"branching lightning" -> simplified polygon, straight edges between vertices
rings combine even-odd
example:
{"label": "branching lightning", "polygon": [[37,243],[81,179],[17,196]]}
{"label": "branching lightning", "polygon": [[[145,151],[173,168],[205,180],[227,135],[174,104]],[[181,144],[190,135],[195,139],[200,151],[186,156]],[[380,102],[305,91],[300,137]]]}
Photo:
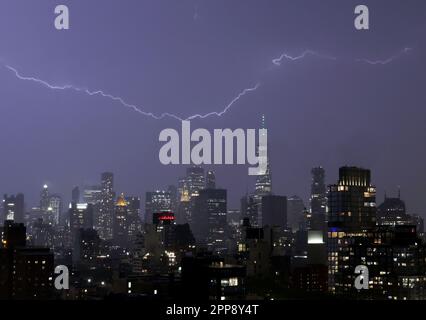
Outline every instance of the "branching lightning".
{"label": "branching lightning", "polygon": [[272,63],[278,66],[280,66],[281,65],[283,60],[287,60],[294,61],[306,58],[308,56],[314,56],[322,59],[333,60],[338,60],[336,59],[338,58],[318,53],[312,50],[305,50],[305,51],[301,53],[302,54],[296,56],[292,56],[286,53],[282,53],[279,58],[272,59]]}
{"label": "branching lightning", "polygon": [[9,70],[13,72],[16,77],[21,80],[34,82],[53,90],[71,90],[84,93],[90,96],[99,96],[110,99],[145,116],[151,117],[156,120],[160,120],[166,118],[172,118],[180,121],[187,120],[192,120],[198,118],[203,119],[211,116],[215,116],[220,117],[225,114],[228,110],[244,96],[249,93],[257,90],[260,85],[258,82],[255,87],[247,88],[242,91],[228,104],[226,106],[222,111],[218,112],[210,112],[206,114],[196,114],[189,117],[185,119],[171,113],[163,113],[160,115],[156,115],[151,112],[147,112],[142,110],[138,107],[136,105],[127,103],[123,98],[116,96],[112,95],[101,90],[91,91],[87,89],[78,87],[71,85],[66,85],[60,86],[51,84],[46,81],[33,77],[24,76],[19,73],[18,70],[8,65],[4,66]]}
{"label": "branching lightning", "polygon": [[[235,104],[246,95],[255,91],[260,87],[260,83],[258,83],[253,87],[246,88],[239,93],[220,111],[215,111],[204,114],[197,114],[191,115],[185,118],[168,112],[157,115],[151,112],[144,111],[139,107],[133,104],[126,102],[123,98],[107,93],[102,90],[91,91],[90,89],[82,88],[72,85],[53,85],[45,81],[35,77],[24,76],[19,73],[18,70],[8,65],[4,66],[15,75],[19,80],[34,82],[52,90],[70,90],[82,93],[91,96],[100,96],[111,100],[117,102],[123,106],[129,108],[138,113],[144,116],[150,117],[156,120],[160,120],[166,118],[170,118],[181,121],[187,120],[202,119],[215,116],[216,117],[220,117],[227,113],[231,108]],[[304,50],[300,55],[293,56],[283,52],[279,57],[272,60],[273,65],[280,66],[285,60],[292,61],[303,60],[309,56],[313,56],[321,59],[332,60],[337,60],[339,58],[322,54],[312,50]],[[360,62],[372,65],[386,65],[407,54],[414,49],[407,47],[396,54],[386,59],[382,60],[355,59],[356,62]]]}
{"label": "branching lightning", "polygon": [[216,116],[220,117],[226,113],[237,101],[247,94],[256,90],[260,87],[260,83],[257,83],[254,87],[245,89],[234,98],[221,112],[211,112],[203,115],[197,114],[191,116],[186,119],[187,120],[192,120],[198,118],[203,119],[212,116]]}
{"label": "branching lightning", "polygon": [[411,50],[414,50],[411,48],[407,47],[405,48],[396,54],[386,59],[382,60],[378,60],[360,59],[356,59],[357,62],[363,62],[372,65],[385,65],[390,63],[404,55],[408,54]]}
{"label": "branching lightning", "polygon": [[[309,56],[314,56],[322,59],[331,60],[339,60],[339,58],[332,56],[322,54],[312,50],[304,50],[301,54],[296,56],[292,56],[286,53],[281,54],[279,57],[272,60],[272,64],[279,66],[283,63],[284,60],[295,61],[303,59]],[[366,63],[372,65],[385,65],[391,63],[397,59],[402,57],[402,56],[407,54],[414,49],[407,47],[397,53],[388,58],[381,60],[373,60],[362,58],[355,59],[356,62],[361,62]]]}

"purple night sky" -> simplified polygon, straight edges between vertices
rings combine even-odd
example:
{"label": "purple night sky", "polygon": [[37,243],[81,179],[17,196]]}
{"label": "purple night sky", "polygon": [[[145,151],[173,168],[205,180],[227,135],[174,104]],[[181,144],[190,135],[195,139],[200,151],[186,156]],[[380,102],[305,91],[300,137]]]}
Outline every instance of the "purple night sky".
{"label": "purple night sky", "polygon": [[[173,119],[156,120],[138,113],[117,101],[97,95],[93,96],[72,90],[52,90],[40,83],[18,79],[6,65],[16,68],[22,76],[37,78],[57,86],[68,85],[97,90],[117,96],[147,112],[158,114],[169,112],[185,118],[198,113],[220,112],[241,92],[260,83],[259,88],[242,96],[224,115],[194,120],[191,128],[255,128],[259,126],[261,115],[265,114],[268,133],[274,194],[297,195],[307,200],[310,190],[310,168],[319,165],[325,166],[327,184],[336,182],[339,165],[362,166],[371,169],[373,181],[378,189],[378,202],[382,201],[385,189],[390,196],[396,195],[399,184],[409,212],[426,215],[423,196],[426,186],[426,150],[423,144],[426,138],[426,58],[426,0],[397,1],[307,0],[119,0],[55,0],[0,0],[0,143],[2,152],[0,168],[0,194],[24,192],[28,208],[36,204],[43,184],[47,182],[52,193],[60,193],[69,202],[72,186],[98,183],[102,171],[114,171],[116,192],[143,196],[146,191],[177,183],[177,178],[184,175],[185,166],[163,166],[158,159],[160,131],[165,128],[180,128],[180,123]],[[240,196],[253,189],[253,180],[247,177],[247,166],[210,166],[215,171],[218,185],[228,189],[230,208],[237,207]],[[354,7],[359,4],[368,4],[370,11],[370,31],[357,31],[354,27]],[[60,32],[54,28],[54,7],[64,3],[70,8],[70,30]],[[319,55],[308,53],[299,59],[282,58],[280,67],[271,62],[285,53],[292,57],[300,56],[307,50],[316,51]]]}

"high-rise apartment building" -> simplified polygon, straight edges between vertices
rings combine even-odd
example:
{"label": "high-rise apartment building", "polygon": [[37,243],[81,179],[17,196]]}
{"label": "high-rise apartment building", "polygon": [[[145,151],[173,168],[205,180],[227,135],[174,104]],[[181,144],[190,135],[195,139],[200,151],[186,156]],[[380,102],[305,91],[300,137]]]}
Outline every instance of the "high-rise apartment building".
{"label": "high-rise apartment building", "polygon": [[99,211],[97,217],[95,225],[101,239],[112,239],[113,235],[113,226],[114,206],[114,202],[115,194],[113,190],[113,173],[108,172],[104,172],[101,176],[101,187],[102,189],[100,197]]}

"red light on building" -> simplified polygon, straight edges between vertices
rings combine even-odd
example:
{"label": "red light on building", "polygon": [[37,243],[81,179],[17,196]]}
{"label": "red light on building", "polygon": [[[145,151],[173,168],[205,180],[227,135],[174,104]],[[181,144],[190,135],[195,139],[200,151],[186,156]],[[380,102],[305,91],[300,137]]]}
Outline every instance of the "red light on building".
{"label": "red light on building", "polygon": [[175,219],[174,213],[169,211],[166,211],[162,212],[157,212],[153,214],[153,224],[158,224],[161,222],[166,223],[170,223],[174,221]]}
{"label": "red light on building", "polygon": [[159,219],[160,220],[162,221],[167,220],[175,220],[175,217],[171,215],[162,215],[164,216],[160,216]]}

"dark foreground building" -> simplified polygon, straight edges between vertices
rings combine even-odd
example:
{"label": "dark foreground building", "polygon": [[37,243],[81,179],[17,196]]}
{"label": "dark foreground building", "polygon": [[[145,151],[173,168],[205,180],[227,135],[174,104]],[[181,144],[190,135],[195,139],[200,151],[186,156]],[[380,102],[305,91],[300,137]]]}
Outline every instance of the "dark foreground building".
{"label": "dark foreground building", "polygon": [[199,301],[214,300],[240,300],[245,298],[245,288],[246,268],[243,266],[226,264],[222,258],[209,254],[184,257],[182,261],[182,280],[183,290],[182,294],[186,299]]}
{"label": "dark foreground building", "polygon": [[28,300],[33,299],[37,300],[44,299],[49,299],[53,297],[53,276],[54,268],[53,253],[47,248],[38,248],[26,247],[26,227],[22,224],[15,223],[6,220],[4,228],[3,246],[0,250],[0,299]]}

